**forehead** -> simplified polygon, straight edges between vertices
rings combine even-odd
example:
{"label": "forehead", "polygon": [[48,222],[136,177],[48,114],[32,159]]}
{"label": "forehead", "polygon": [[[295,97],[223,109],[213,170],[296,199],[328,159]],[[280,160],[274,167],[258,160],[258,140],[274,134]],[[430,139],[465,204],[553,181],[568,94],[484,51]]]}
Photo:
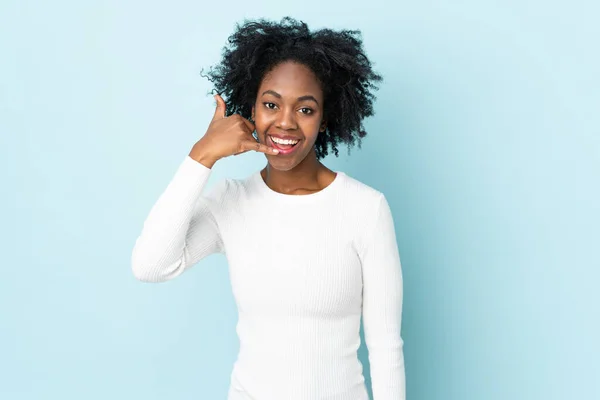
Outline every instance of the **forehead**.
{"label": "forehead", "polygon": [[319,98],[323,96],[321,86],[316,76],[311,69],[304,65],[294,62],[285,62],[276,66],[270,71],[264,77],[259,88],[259,95],[266,90],[273,90],[285,97],[297,97],[309,94]]}

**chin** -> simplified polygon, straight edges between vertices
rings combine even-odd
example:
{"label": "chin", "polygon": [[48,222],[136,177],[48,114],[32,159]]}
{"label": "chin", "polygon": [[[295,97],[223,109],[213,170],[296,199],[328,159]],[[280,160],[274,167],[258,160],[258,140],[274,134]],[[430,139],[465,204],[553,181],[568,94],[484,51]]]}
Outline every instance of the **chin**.
{"label": "chin", "polygon": [[276,170],[283,172],[291,170],[301,163],[296,159],[289,159],[277,158],[280,156],[274,155],[267,155],[267,159],[270,167]]}

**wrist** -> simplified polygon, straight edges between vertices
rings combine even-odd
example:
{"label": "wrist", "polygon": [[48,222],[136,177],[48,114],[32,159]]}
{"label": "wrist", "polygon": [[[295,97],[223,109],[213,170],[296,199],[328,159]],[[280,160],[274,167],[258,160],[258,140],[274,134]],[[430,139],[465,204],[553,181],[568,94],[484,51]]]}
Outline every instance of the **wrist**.
{"label": "wrist", "polygon": [[218,160],[218,158],[210,155],[197,146],[194,146],[190,152],[189,157],[200,163],[209,169],[213,167]]}

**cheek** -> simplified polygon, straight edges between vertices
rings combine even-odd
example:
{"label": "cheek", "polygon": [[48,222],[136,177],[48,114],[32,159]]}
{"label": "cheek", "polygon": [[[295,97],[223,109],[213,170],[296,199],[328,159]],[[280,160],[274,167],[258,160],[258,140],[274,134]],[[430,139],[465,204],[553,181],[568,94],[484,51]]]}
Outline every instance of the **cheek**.
{"label": "cheek", "polygon": [[301,121],[300,126],[306,137],[310,141],[315,141],[319,133],[321,125],[321,121],[317,118],[308,118],[303,121]]}
{"label": "cheek", "polygon": [[259,113],[256,113],[254,118],[254,122],[256,130],[260,133],[264,133],[267,129],[273,122],[273,118],[271,118],[267,115]]}

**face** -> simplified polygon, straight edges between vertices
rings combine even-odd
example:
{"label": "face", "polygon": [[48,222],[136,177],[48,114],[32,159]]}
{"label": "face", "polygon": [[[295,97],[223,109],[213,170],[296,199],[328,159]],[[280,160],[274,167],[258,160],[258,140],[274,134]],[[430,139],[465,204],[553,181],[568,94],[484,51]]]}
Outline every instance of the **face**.
{"label": "face", "polygon": [[285,62],[277,66],[265,75],[259,87],[255,104],[253,108],[253,117],[259,141],[273,147],[280,149],[280,154],[266,156],[271,167],[283,171],[289,171],[302,163],[316,160],[314,145],[320,131],[325,131],[325,123],[323,119],[323,93],[320,85],[314,73],[306,66],[292,62]]}

